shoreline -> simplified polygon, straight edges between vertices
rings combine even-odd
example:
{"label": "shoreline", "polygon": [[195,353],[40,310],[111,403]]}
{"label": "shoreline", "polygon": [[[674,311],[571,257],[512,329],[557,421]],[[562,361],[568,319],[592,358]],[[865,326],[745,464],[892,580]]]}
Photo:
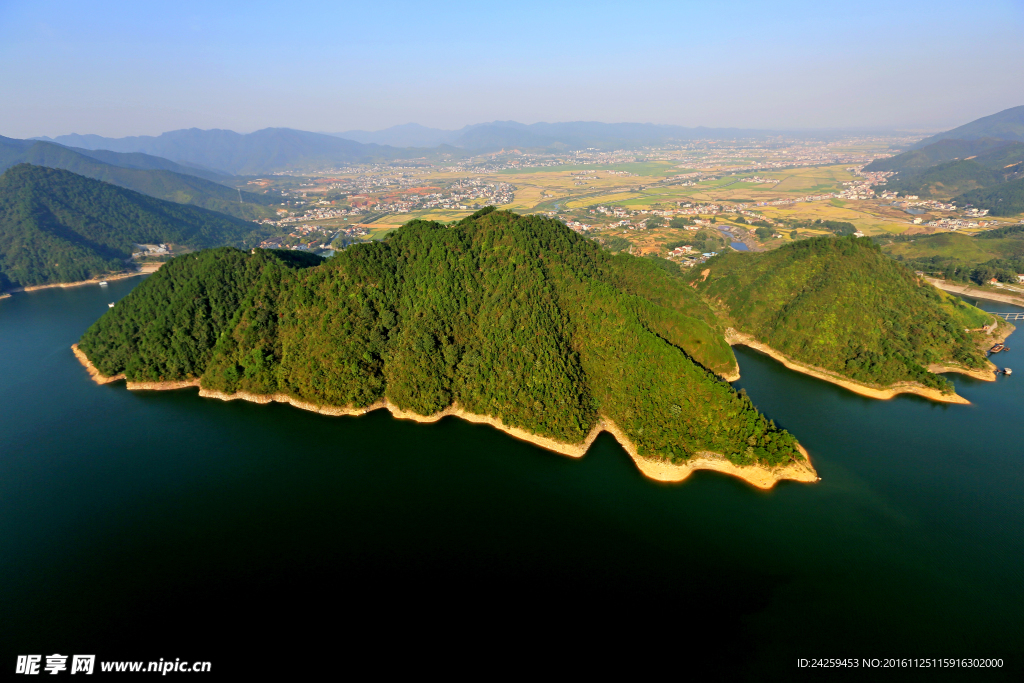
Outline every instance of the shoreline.
{"label": "shoreline", "polygon": [[[969,401],[955,393],[943,394],[938,390],[911,383],[899,383],[883,389],[864,384],[842,377],[827,370],[795,361],[784,354],[756,340],[750,335],[729,328],[726,332],[726,340],[731,345],[744,345],[768,356],[781,363],[790,370],[832,383],[860,395],[881,400],[889,400],[900,394],[915,394],[937,402],[970,405]],[[944,372],[957,372],[988,381],[995,381],[994,370],[969,370],[952,366],[929,366],[942,367]],[[991,376],[983,376],[983,372]]]}
{"label": "shoreline", "polygon": [[1005,303],[1024,307],[1024,297],[1017,296],[973,288],[969,285],[960,285],[936,278],[925,277],[924,279],[934,286],[944,291],[951,293],[994,302]]}
{"label": "shoreline", "polygon": [[149,269],[144,267],[137,272],[113,274],[87,280],[63,283],[55,283],[14,288],[0,294],[0,299],[4,298],[16,293],[25,293],[47,289],[56,288],[69,288],[93,284],[97,284],[102,281],[111,281],[151,274],[157,271],[162,264],[162,262],[155,268]]}
{"label": "shoreline", "polygon": [[[584,456],[599,434],[604,431],[609,432],[629,455],[641,473],[648,478],[663,482],[681,482],[697,470],[712,470],[737,477],[760,489],[770,489],[782,479],[810,483],[820,480],[810,461],[810,455],[802,445],[796,446],[806,460],[802,463],[792,462],[773,468],[758,466],[737,466],[720,454],[702,451],[682,465],[676,465],[669,462],[645,458],[639,454],[636,447],[614,422],[602,416],[580,444],[567,443],[539,435],[517,427],[506,425],[498,418],[471,413],[454,404],[443,410],[430,415],[422,415],[400,409],[385,398],[363,408],[355,408],[319,405],[303,401],[285,394],[264,395],[239,392],[232,394],[202,388],[199,379],[179,381],[155,382],[126,382],[128,390],[170,390],[197,387],[201,397],[226,401],[241,400],[262,404],[276,402],[287,403],[297,408],[331,416],[360,416],[375,410],[386,409],[397,419],[406,419],[421,423],[434,423],[445,417],[452,416],[477,424],[487,424],[515,438],[566,456],[577,458]],[[124,373],[108,377],[99,372],[76,343],[71,347],[75,356],[88,372],[92,380],[98,384],[106,384],[125,379]]]}

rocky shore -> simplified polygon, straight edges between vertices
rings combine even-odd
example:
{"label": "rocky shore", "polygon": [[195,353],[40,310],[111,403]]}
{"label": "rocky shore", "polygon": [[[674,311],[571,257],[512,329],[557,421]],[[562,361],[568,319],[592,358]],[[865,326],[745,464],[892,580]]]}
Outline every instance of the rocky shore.
{"label": "rocky shore", "polygon": [[[505,424],[499,418],[471,413],[455,405],[428,416],[402,410],[385,399],[365,407],[348,407],[321,405],[303,401],[285,394],[264,395],[241,392],[230,394],[203,388],[198,379],[180,381],[156,382],[127,382],[128,390],[168,390],[197,387],[201,397],[223,400],[242,400],[263,404],[274,402],[286,403],[301,409],[332,416],[356,416],[380,409],[386,409],[396,418],[431,424],[450,415],[478,424],[488,424],[516,438],[560,454],[578,458],[584,456],[600,432],[606,431],[613,435],[645,476],[662,482],[678,482],[684,480],[697,470],[712,470],[738,477],[758,488],[769,489],[782,480],[814,482],[819,479],[805,448],[799,447],[806,460],[801,463],[793,462],[779,467],[737,466],[720,454],[703,452],[681,464],[645,458],[639,454],[637,448],[612,420],[602,417],[583,441],[578,444],[565,443]],[[71,347],[76,357],[87,370],[93,381],[103,384],[125,379],[125,375],[103,376],[76,344]]]}

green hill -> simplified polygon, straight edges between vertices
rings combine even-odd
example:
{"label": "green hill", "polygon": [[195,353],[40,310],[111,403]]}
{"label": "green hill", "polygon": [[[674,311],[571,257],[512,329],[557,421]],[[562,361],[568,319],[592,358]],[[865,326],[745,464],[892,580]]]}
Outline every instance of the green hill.
{"label": "green hill", "polygon": [[925,170],[941,163],[981,156],[995,160],[999,156],[1016,156],[1024,159],[1024,143],[1014,142],[989,138],[976,140],[941,140],[924,147],[915,149],[887,158],[877,159],[864,168],[868,171],[893,171],[908,175]]}
{"label": "green hill", "polygon": [[718,256],[706,262],[707,277],[696,267],[689,277],[698,292],[719,307],[726,323],[796,360],[829,370],[863,383],[886,386],[905,380],[948,391],[952,389],[947,380],[926,370],[932,363],[954,363],[969,368],[982,367],[986,360],[963,329],[980,327],[990,321],[983,312],[918,281],[911,270],[884,255],[869,239],[820,237],[805,240],[762,253],[734,252]]}
{"label": "green hill", "polygon": [[916,195],[929,198],[949,198],[966,191],[986,187],[1004,182],[1003,176],[1000,172],[986,168],[973,160],[957,160],[937,165],[923,172],[906,177],[900,177],[889,181],[888,187],[904,195]]}
{"label": "green hill", "polygon": [[610,253],[551,219],[484,210],[454,225],[412,220],[382,242],[355,245],[316,267],[298,269],[281,264],[273,254],[220,249],[174,259],[104,315],[82,336],[80,347],[103,374],[125,373],[130,380],[170,380],[200,377],[204,388],[227,392],[282,393],[319,405],[365,407],[385,397],[402,409],[429,415],[456,403],[469,412],[497,417],[506,424],[565,442],[580,443],[602,416],[612,419],[646,457],[681,462],[704,450],[721,453],[737,464],[782,463],[798,457],[794,438],[765,419],[745,397],[715,375],[735,373],[735,359],[712,312],[689,287],[675,265]]}
{"label": "green hill", "polygon": [[1020,178],[1024,173],[1024,143],[987,138],[979,140],[941,140],[924,148],[912,150],[894,157],[876,160],[865,168],[870,171],[895,171],[899,174],[888,182],[888,187],[905,195],[948,198],[968,191],[997,185]]}
{"label": "green hill", "polygon": [[173,162],[143,154],[123,154],[100,150],[75,150],[48,142],[0,138],[0,172],[20,163],[64,169],[91,178],[116,185],[161,199],[205,208],[249,220],[270,216],[269,205],[276,202],[276,198],[240,191],[196,174],[223,179],[228,177],[212,173],[189,169]]}
{"label": "green hill", "polygon": [[960,233],[940,233],[932,235],[899,236],[889,237],[883,247],[885,252],[914,269],[952,281],[986,283],[993,277],[1008,283],[1017,283],[1017,273],[1024,273],[1024,226],[1009,226],[1004,228],[987,231],[973,237]]}
{"label": "green hill", "polygon": [[0,178],[0,288],[78,281],[123,269],[135,243],[169,243],[197,248],[226,244],[256,244],[266,231],[255,224],[211,211],[161,200],[62,170],[22,164],[7,170]]}

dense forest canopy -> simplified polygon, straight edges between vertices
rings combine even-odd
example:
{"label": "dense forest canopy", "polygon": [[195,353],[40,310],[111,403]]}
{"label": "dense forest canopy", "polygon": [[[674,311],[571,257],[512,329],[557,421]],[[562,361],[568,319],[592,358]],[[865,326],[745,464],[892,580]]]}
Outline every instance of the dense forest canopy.
{"label": "dense forest canopy", "polygon": [[611,253],[552,219],[485,210],[452,225],[413,220],[381,242],[354,245],[316,267],[295,267],[271,252],[216,249],[173,259],[95,323],[81,339],[80,347],[104,375],[123,372],[132,380],[201,379],[203,387],[227,392],[282,393],[319,405],[367,406],[385,397],[402,409],[428,415],[456,403],[470,412],[495,416],[510,425],[567,442],[579,443],[603,415],[614,421],[646,457],[682,461],[702,451],[720,452],[737,464],[778,464],[799,457],[794,437],[765,419],[746,398],[717,376],[734,373],[737,365],[713,311],[690,289],[676,264]]}
{"label": "dense forest canopy", "polygon": [[0,178],[0,288],[80,281],[124,269],[135,243],[170,243],[196,249],[225,244],[243,246],[255,244],[267,235],[266,229],[255,224],[212,211],[161,200],[62,170],[21,164],[8,169]]}
{"label": "dense forest canopy", "polygon": [[[1014,180],[991,187],[972,190],[956,197],[956,201],[960,206],[971,205],[982,208],[988,209],[993,216],[1013,216],[1024,213],[1024,178]],[[1022,171],[1024,171],[1024,164],[1022,164]]]}
{"label": "dense forest canopy", "polygon": [[910,269],[884,255],[870,239],[818,237],[800,241],[767,253],[726,253],[708,261],[703,268],[689,274],[690,281],[706,298],[722,308],[721,314],[735,327],[796,360],[821,367],[865,383],[883,385],[909,380],[946,391],[953,390],[947,380],[926,370],[932,363],[955,363],[967,368],[983,367],[985,360],[964,328],[977,329],[991,321],[989,315],[918,280]]}

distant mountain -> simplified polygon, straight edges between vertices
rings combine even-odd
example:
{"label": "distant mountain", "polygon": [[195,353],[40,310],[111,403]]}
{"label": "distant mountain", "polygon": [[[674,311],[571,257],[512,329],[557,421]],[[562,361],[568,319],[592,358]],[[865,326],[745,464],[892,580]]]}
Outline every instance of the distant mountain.
{"label": "distant mountain", "polygon": [[133,243],[171,243],[196,248],[224,245],[248,246],[265,237],[264,230],[255,224],[201,208],[165,201],[66,171],[27,164],[20,164],[7,170],[0,178],[0,290],[12,287],[78,281],[124,269],[124,261],[131,257]]}
{"label": "distant mountain", "polygon": [[161,157],[142,153],[123,153],[100,149],[92,149],[80,148],[58,143],[48,138],[36,138],[25,140],[7,138],[0,135],[0,171],[22,161],[15,159],[18,155],[37,145],[59,146],[83,156],[89,157],[103,163],[124,168],[133,168],[143,170],[164,170],[185,175],[189,175],[220,183],[233,181],[232,175],[206,169],[196,166],[177,163]]}
{"label": "distant mountain", "polygon": [[371,162],[418,156],[408,151],[374,144],[365,144],[328,135],[281,128],[268,128],[245,135],[226,130],[202,130],[193,128],[165,133],[159,136],[140,136],[113,139],[90,135],[72,135],[53,138],[56,143],[122,152],[141,152],[166,158],[184,164],[194,164],[234,175],[257,175],[277,171],[300,171],[358,162]]}
{"label": "distant mountain", "polygon": [[986,138],[1024,142],[1024,105],[1001,111],[995,114],[981,118],[956,128],[925,139],[915,144],[914,148],[925,147],[938,141],[947,139],[966,140],[975,140]]}
{"label": "distant mountain", "polygon": [[513,121],[495,121],[467,126],[458,130],[446,130],[426,127],[413,123],[400,125],[377,131],[352,130],[332,134],[333,136],[363,143],[404,147],[432,148],[442,145],[449,145],[472,152],[488,152],[503,149],[583,149],[590,147],[605,149],[617,149],[660,144],[668,142],[707,139],[759,138],[778,134],[778,132],[751,129],[691,127],[640,123],[573,122],[524,124]]}
{"label": "distant mountain", "polygon": [[[134,190],[160,199],[207,208],[245,219],[253,219],[266,215],[266,206],[276,201],[267,196],[245,192],[184,172],[193,170],[168,160],[140,153],[119,153],[107,151],[78,150],[50,142],[12,139],[0,137],[0,172],[20,163],[64,169],[91,178]],[[207,171],[198,171],[208,176],[223,179],[231,177]]]}
{"label": "distant mountain", "polygon": [[409,123],[395,126],[378,131],[354,130],[330,134],[334,136],[366,144],[376,144],[397,147],[409,147],[430,148],[452,143],[459,135],[461,131],[445,130],[427,127],[414,123]]}
{"label": "distant mountain", "polygon": [[498,121],[465,127],[453,142],[454,146],[472,150],[488,151],[503,148],[556,148],[583,149],[590,147],[605,149],[617,149],[679,141],[687,141],[703,139],[728,139],[762,137],[773,134],[769,131],[748,129],[735,129],[689,128],[678,126],[638,123],[575,122],[523,124],[512,121]]}
{"label": "distant mountain", "polygon": [[54,138],[52,142],[94,150],[103,149],[121,153],[140,152],[231,174],[255,175],[280,171],[302,171],[354,163],[367,163],[419,158],[440,153],[456,153],[460,149],[470,153],[489,152],[504,149],[554,150],[595,148],[620,149],[688,140],[756,138],[779,134],[771,131],[727,128],[689,128],[659,124],[579,122],[522,124],[511,120],[467,126],[456,131],[429,128],[415,124],[405,124],[374,132],[356,130],[333,134],[314,133],[282,128],[269,128],[245,135],[225,130],[178,130],[155,136],[108,138],[92,135],[67,135]]}

